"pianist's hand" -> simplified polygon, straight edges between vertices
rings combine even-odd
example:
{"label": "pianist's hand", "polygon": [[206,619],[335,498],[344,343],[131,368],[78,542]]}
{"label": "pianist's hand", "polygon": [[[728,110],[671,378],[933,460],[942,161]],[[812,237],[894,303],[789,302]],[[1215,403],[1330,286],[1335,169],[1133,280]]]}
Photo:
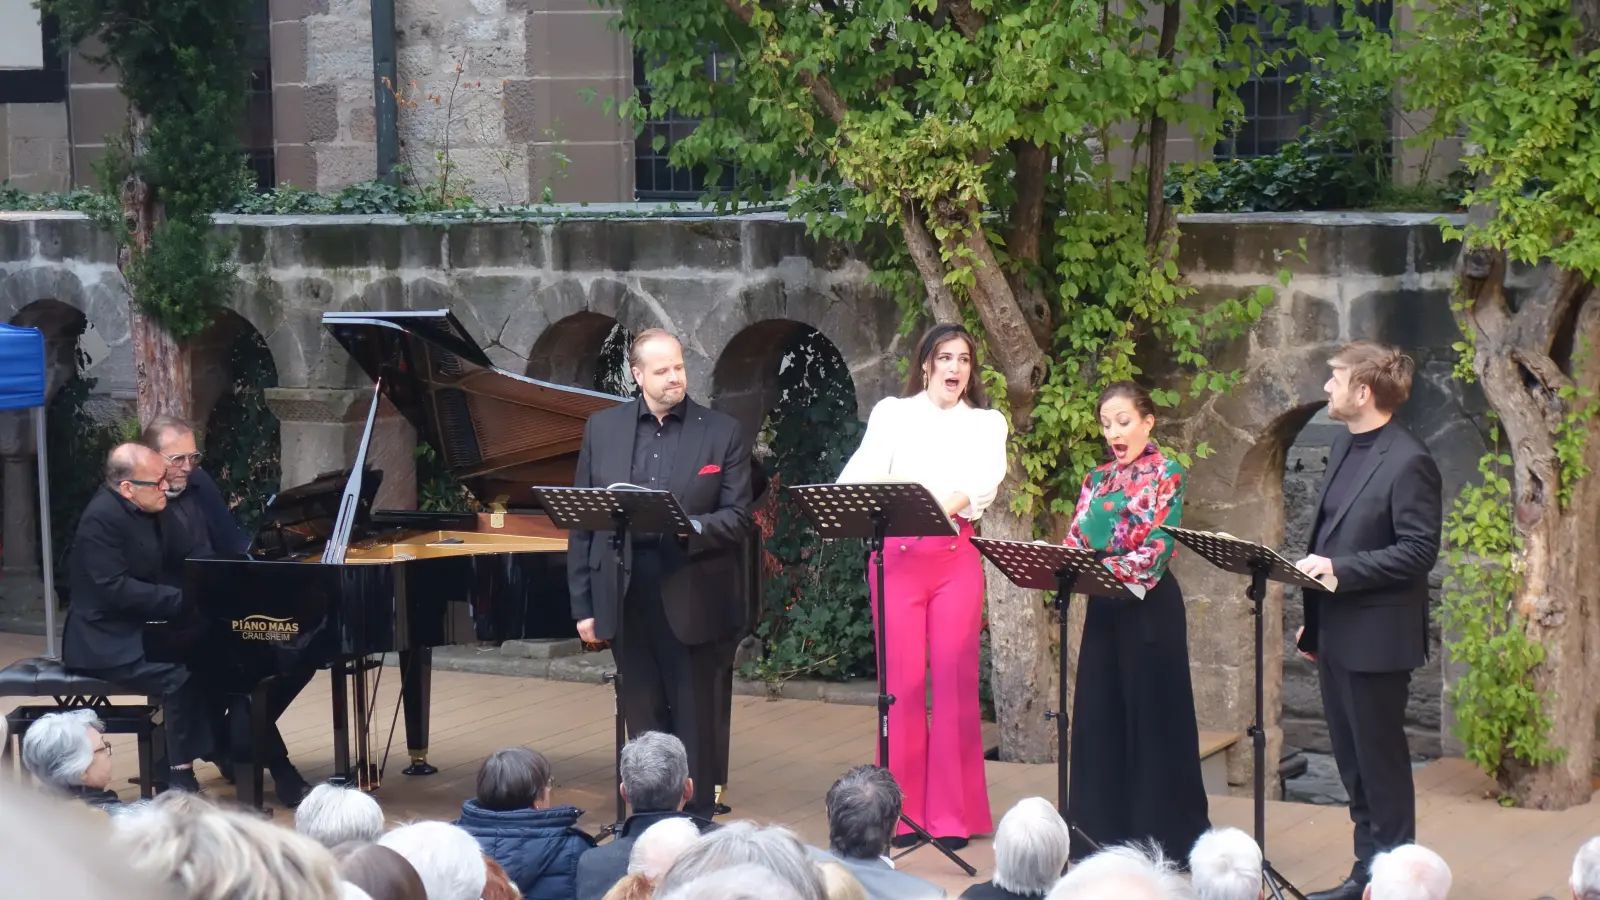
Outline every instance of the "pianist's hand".
{"label": "pianist's hand", "polygon": [[595,632],[595,620],[592,618],[577,621],[577,632],[582,641],[594,644],[597,640]]}

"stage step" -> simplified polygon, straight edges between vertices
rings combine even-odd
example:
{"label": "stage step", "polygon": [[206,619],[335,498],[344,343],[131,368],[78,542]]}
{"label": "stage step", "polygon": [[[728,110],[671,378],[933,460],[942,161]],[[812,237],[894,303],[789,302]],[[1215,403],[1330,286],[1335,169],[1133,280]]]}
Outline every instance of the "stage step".
{"label": "stage step", "polygon": [[[1227,776],[1227,751],[1241,740],[1242,734],[1231,732],[1203,731],[1199,734],[1199,754],[1201,759],[1203,780],[1207,794],[1227,796],[1230,792]],[[995,723],[985,722],[983,728],[987,759],[996,761],[999,757],[999,728]]]}

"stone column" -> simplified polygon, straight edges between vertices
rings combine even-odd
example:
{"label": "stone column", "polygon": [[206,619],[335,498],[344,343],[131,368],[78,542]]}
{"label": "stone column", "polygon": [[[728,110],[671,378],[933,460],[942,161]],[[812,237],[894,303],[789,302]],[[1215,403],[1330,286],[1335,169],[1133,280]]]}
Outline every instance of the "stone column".
{"label": "stone column", "polygon": [[[265,392],[267,404],[280,421],[282,484],[286,489],[306,483],[324,473],[349,467],[359,447],[372,392],[370,388],[342,389],[269,388]],[[384,474],[375,503],[377,509],[415,509],[416,503],[415,429],[385,399],[379,409],[367,463]]]}
{"label": "stone column", "polygon": [[43,609],[43,590],[39,551],[36,488],[37,479],[36,456],[30,410],[0,412],[0,458],[3,462],[4,519],[0,531],[3,536],[3,566],[0,570],[0,611],[9,616],[39,614]]}

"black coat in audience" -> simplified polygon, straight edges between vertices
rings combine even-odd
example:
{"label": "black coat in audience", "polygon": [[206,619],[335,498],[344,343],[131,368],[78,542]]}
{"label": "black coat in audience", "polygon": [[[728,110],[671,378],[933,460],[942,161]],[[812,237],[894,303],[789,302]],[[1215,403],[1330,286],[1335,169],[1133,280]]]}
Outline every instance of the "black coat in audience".
{"label": "black coat in audience", "polygon": [[577,900],[601,900],[612,887],[626,876],[631,848],[640,835],[657,822],[676,817],[690,818],[702,833],[717,827],[714,823],[680,811],[638,812],[627,819],[618,835],[610,842],[589,850],[580,857],[577,872]]}
{"label": "black coat in audience", "polygon": [[1045,894],[1024,894],[1011,891],[996,886],[993,881],[971,885],[960,896],[960,900],[1040,900]]}

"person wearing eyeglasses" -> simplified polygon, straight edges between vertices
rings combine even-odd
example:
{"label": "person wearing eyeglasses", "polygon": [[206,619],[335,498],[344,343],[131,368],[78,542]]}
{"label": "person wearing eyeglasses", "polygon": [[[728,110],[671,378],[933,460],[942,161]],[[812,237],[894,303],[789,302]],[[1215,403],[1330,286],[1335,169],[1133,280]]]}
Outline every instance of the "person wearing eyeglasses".
{"label": "person wearing eyeglasses", "polygon": [[163,581],[163,547],[158,517],[168,504],[165,460],[145,446],[128,442],[113,449],[107,459],[104,488],[96,491],[80,518],[69,559],[70,605],[63,635],[62,658],[65,668],[116,684],[131,692],[159,697],[163,707],[170,772],[166,780],[170,789],[199,792],[192,762],[213,752],[202,691],[185,665],[156,662],[146,659],[143,634],[146,621],[172,619],[183,611],[182,589]]}
{"label": "person wearing eyeglasses", "polygon": [[[165,415],[154,418],[143,430],[142,442],[160,456],[165,464],[167,505],[159,515],[163,547],[163,583],[183,588],[187,560],[240,555],[248,550],[249,540],[235,522],[218,486],[200,465],[202,459],[192,427],[182,419]],[[309,791],[310,786],[291,762],[276,721],[316,674],[316,666],[306,661],[298,669],[283,671],[269,683],[266,694],[269,724],[260,757],[265,761],[280,803],[295,809]],[[218,764],[226,779],[233,781],[232,766],[222,763],[235,755],[230,750],[231,731],[226,720],[229,702],[224,685],[207,684],[207,705],[215,752],[209,759]],[[203,626],[197,622],[195,606],[185,609],[194,634],[203,633]]]}
{"label": "person wearing eyeglasses", "polygon": [[111,744],[103,733],[104,725],[92,710],[81,709],[43,715],[27,729],[21,749],[23,767],[42,786],[109,812],[116,812],[122,805],[117,793],[108,789],[113,773]]}

